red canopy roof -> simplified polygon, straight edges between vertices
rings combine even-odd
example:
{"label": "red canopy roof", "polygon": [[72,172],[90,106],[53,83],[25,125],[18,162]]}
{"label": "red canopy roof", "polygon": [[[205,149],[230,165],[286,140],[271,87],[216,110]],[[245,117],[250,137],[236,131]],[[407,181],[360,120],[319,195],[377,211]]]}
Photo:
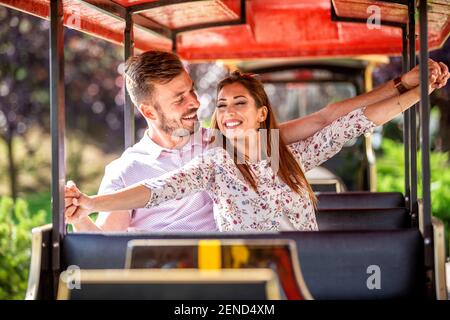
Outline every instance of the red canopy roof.
{"label": "red canopy roof", "polygon": [[[407,9],[405,5],[380,1],[364,0],[314,0],[254,0],[246,2],[246,24],[215,27],[190,31],[186,31],[186,27],[218,22],[235,21],[240,18],[240,0],[209,0],[174,4],[156,7],[143,11],[137,11],[134,15],[135,48],[142,50],[156,49],[171,50],[173,40],[162,35],[177,29],[177,51],[184,59],[233,59],[281,57],[325,57],[348,56],[368,54],[384,54],[393,55],[401,53],[401,29],[394,27],[382,26],[378,29],[369,29],[366,24],[331,21],[331,8],[332,2],[337,16],[368,19],[368,7],[374,5],[379,6],[382,20],[393,22],[407,22]],[[136,5],[165,3],[164,1],[146,0],[63,0],[66,26],[118,43],[122,43],[125,24],[123,18],[124,8],[136,9]],[[429,48],[439,48],[450,34],[450,0],[430,0],[429,5]],[[1,4],[47,19],[49,15],[49,0],[0,0]]]}

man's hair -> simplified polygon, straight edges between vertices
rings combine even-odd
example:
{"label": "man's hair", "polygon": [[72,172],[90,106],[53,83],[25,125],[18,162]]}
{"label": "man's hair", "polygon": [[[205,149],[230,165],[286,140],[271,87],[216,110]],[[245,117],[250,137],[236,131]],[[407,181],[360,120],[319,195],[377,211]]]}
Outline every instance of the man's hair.
{"label": "man's hair", "polygon": [[178,56],[170,52],[156,51],[148,51],[139,55],[130,57],[126,62],[125,67],[125,74],[127,90],[133,103],[138,107],[142,102],[151,101],[154,90],[154,83],[164,84],[169,82],[184,71],[184,67]]}

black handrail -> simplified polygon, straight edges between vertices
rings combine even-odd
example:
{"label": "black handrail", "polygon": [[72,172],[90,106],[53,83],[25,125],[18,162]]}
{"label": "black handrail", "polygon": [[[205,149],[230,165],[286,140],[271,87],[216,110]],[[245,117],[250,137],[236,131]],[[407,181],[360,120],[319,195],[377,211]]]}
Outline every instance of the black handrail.
{"label": "black handrail", "polygon": [[434,286],[434,261],[433,238],[433,229],[431,219],[431,205],[430,182],[430,150],[429,123],[430,111],[429,88],[428,80],[429,76],[428,63],[429,54],[428,53],[428,22],[427,1],[421,0],[419,4],[420,45],[420,116],[422,129],[421,133],[422,151],[421,155],[422,167],[422,186],[423,208],[423,215],[422,219],[423,225],[423,232],[425,248],[425,266],[428,277],[428,290],[435,293]]}
{"label": "black handrail", "polygon": [[[418,215],[417,190],[417,185],[418,181],[417,177],[418,173],[417,164],[417,123],[416,119],[417,111],[417,103],[408,109],[409,117],[409,136],[408,143],[410,148],[407,155],[408,157],[410,168],[409,174],[410,184],[410,194],[409,203],[412,216],[412,222],[414,226],[418,227],[418,223],[417,219]],[[409,56],[409,70],[413,69],[416,65],[416,45],[415,22],[415,0],[410,0],[408,4],[408,34]],[[405,153],[405,164],[407,159]]]}
{"label": "black handrail", "polygon": [[65,234],[64,211],[65,160],[64,157],[65,149],[64,138],[65,132],[64,71],[64,37],[63,14],[63,6],[61,0],[51,0],[50,5],[50,29],[49,33],[50,43],[50,104],[51,126],[52,172],[52,181],[51,185],[52,193],[52,220],[53,224],[52,235],[52,269],[55,277],[59,277],[60,261],[60,247],[61,241]]}
{"label": "black handrail", "polygon": [[[125,100],[124,117],[124,145],[125,149],[134,145],[135,141],[135,108],[132,102],[127,89],[126,88],[126,76],[124,73]],[[125,61],[133,55],[134,49],[134,44],[133,19],[131,11],[126,10],[125,17],[124,42],[124,57]]]}

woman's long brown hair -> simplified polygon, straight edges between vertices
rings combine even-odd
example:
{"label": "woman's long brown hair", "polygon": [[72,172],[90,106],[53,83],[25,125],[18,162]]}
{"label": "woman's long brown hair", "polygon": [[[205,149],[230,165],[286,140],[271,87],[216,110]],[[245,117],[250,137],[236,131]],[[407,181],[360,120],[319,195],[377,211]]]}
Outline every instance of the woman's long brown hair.
{"label": "woman's long brown hair", "polygon": [[[261,82],[252,75],[248,74],[243,74],[238,71],[234,71],[231,75],[224,79],[218,84],[217,91],[217,96],[224,86],[238,83],[245,87],[254,100],[257,108],[266,106],[268,111],[265,121],[261,123],[261,129],[267,129],[266,151],[269,157],[271,156],[272,135],[270,130],[279,130],[279,128],[268,97]],[[302,195],[306,192],[315,208],[317,201],[314,193],[306,178],[304,173],[296,159],[288,148],[281,134],[280,133],[278,146],[279,158],[279,163],[278,176],[284,182],[295,192]],[[235,164],[245,179],[256,192],[257,186],[255,181],[254,174],[248,164],[241,161],[237,161],[238,154],[236,148],[233,153]],[[211,127],[218,130],[219,129],[215,111],[211,123]],[[227,139],[223,138],[223,148],[227,151]]]}

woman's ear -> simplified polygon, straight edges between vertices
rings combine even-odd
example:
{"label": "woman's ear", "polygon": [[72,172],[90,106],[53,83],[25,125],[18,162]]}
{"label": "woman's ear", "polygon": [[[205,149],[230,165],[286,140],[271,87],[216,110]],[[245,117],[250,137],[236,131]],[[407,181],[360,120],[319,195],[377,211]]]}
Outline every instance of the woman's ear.
{"label": "woman's ear", "polygon": [[266,120],[268,112],[268,110],[267,106],[263,106],[257,111],[259,111],[258,120],[260,122],[264,122]]}
{"label": "woman's ear", "polygon": [[146,103],[141,103],[138,108],[141,113],[144,117],[145,118],[150,120],[154,120],[156,119],[154,109],[150,104]]}

